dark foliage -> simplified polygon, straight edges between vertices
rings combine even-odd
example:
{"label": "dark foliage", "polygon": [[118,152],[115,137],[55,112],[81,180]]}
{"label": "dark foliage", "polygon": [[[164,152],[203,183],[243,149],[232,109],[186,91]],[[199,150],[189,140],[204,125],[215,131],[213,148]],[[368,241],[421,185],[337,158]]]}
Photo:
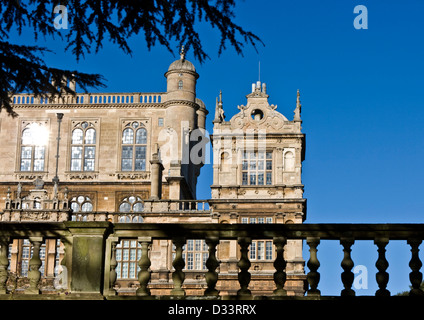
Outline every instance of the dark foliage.
{"label": "dark foliage", "polygon": [[[87,74],[72,70],[62,70],[47,66],[43,59],[43,53],[48,52],[47,48],[36,46],[28,46],[13,44],[8,37],[11,31],[16,30],[21,34],[25,27],[34,32],[35,41],[41,36],[58,38],[68,43],[66,50],[70,50],[78,60],[91,53],[92,47],[96,53],[101,49],[105,40],[117,45],[127,54],[133,53],[127,41],[132,36],[143,35],[148,49],[159,43],[172,52],[171,43],[175,41],[180,45],[184,44],[186,51],[192,49],[195,58],[201,63],[209,58],[203,47],[196,26],[201,21],[205,21],[211,26],[219,30],[221,37],[218,53],[222,53],[228,43],[241,55],[245,43],[255,46],[257,42],[262,43],[257,36],[234,23],[234,15],[235,0],[109,0],[72,0],[59,2],[50,0],[30,0],[26,1],[12,0],[0,0],[0,62],[1,66],[0,83],[0,112],[3,108],[12,116],[16,115],[12,107],[10,98],[16,92],[32,92],[37,96],[48,96],[66,93],[75,94],[62,79],[74,79],[83,90],[89,87],[104,87],[104,78],[97,74]],[[66,6],[68,14],[68,30],[64,36],[55,28],[53,22],[56,15],[52,10],[59,4]]]}

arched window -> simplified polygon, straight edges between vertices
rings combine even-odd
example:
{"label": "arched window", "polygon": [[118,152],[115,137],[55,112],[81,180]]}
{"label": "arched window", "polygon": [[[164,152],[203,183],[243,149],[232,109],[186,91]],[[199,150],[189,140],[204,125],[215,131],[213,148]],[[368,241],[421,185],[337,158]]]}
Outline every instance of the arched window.
{"label": "arched window", "polygon": [[294,171],[295,167],[295,161],[293,152],[289,151],[287,151],[284,155],[284,170],[287,171]]}
{"label": "arched window", "polygon": [[127,197],[122,200],[119,206],[119,212],[125,214],[120,215],[118,220],[122,223],[140,223],[144,222],[142,217],[139,213],[143,212],[144,206],[142,199],[138,196],[129,196],[131,197]]}
{"label": "arched window", "polygon": [[71,163],[70,167],[71,171],[94,171],[95,167],[96,141],[96,131],[93,124],[85,121],[77,124],[75,128],[72,132],[71,145]]}
{"label": "arched window", "polygon": [[87,214],[85,213],[92,212],[93,210],[93,205],[91,200],[90,197],[81,195],[80,196],[76,196],[71,199],[71,208],[73,212],[72,217],[72,221],[87,221]]}
{"label": "arched window", "polygon": [[181,90],[183,89],[183,81],[181,80],[179,80],[178,85],[178,89]]}
{"label": "arched window", "polygon": [[141,123],[137,122],[133,122],[123,130],[122,135],[121,169],[123,171],[146,171],[146,159],[147,137],[147,130],[143,127]]}
{"label": "arched window", "polygon": [[20,167],[20,171],[44,171],[45,165],[45,161],[46,147],[48,143],[49,134],[48,129],[44,126],[40,124],[36,123],[31,123],[24,128],[21,133],[21,152]]}

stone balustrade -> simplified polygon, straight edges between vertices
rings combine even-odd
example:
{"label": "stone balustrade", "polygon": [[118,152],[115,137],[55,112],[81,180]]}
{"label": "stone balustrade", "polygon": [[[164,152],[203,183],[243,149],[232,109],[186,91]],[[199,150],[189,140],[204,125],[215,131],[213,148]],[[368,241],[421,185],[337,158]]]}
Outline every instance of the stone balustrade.
{"label": "stone balustrade", "polygon": [[200,211],[209,213],[210,211],[209,204],[208,200],[167,200],[153,201],[145,200],[144,203],[144,212],[160,212],[193,211]]}
{"label": "stone balustrade", "polygon": [[[289,298],[284,288],[286,280],[284,250],[287,240],[294,239],[305,240],[310,252],[309,257],[304,257],[308,265],[307,279],[308,285],[304,299],[323,299],[319,290],[320,278],[319,268],[320,264],[318,251],[321,240],[330,240],[340,242],[340,250],[343,254],[342,261],[333,261],[342,267],[343,271],[339,278],[344,287],[339,296],[355,296],[355,292],[352,288],[354,263],[351,253],[356,241],[361,240],[371,241],[375,244],[378,255],[375,265],[378,271],[375,278],[379,288],[374,295],[378,297],[387,297],[392,294],[386,289],[390,277],[387,271],[388,263],[385,255],[387,243],[394,240],[404,240],[411,248],[409,266],[411,270],[409,276],[411,284],[410,296],[424,296],[424,292],[420,288],[422,277],[421,269],[422,263],[419,256],[419,247],[424,237],[424,224],[254,224],[170,224],[90,222],[41,222],[33,223],[0,222],[0,299],[6,299],[15,294],[8,289],[7,284],[9,278],[8,267],[8,248],[13,239],[28,238],[32,245],[33,254],[29,262],[29,284],[23,295],[38,295],[39,300],[43,298],[38,288],[42,277],[40,271],[40,245],[47,239],[59,239],[65,245],[64,254],[61,265],[67,269],[66,278],[67,287],[61,289],[67,292],[67,296],[55,295],[60,298],[111,299],[126,299],[126,296],[117,296],[113,286],[116,280],[116,248],[121,239],[136,239],[141,246],[142,253],[139,262],[138,280],[139,284],[135,298],[161,299],[152,295],[149,289],[151,275],[150,249],[153,240],[172,240],[175,247],[172,275],[173,288],[171,292],[172,296],[185,297],[184,283],[185,277],[184,267],[185,263],[182,257],[183,245],[187,239],[205,239],[208,247],[209,256],[206,262],[207,270],[205,275],[206,285],[203,296],[198,299],[225,299],[229,297],[221,296],[216,286],[219,275],[217,270],[220,263],[215,254],[220,240],[234,240],[238,242],[240,251],[238,281],[241,287],[232,299],[253,299],[249,286],[250,280],[250,264],[248,250],[251,241],[257,239],[273,239],[276,250],[274,281],[275,289],[272,296],[255,298],[270,299],[284,299]],[[398,276],[391,273],[392,278]]]}
{"label": "stone balustrade", "polygon": [[74,96],[68,94],[61,97],[55,97],[51,99],[47,97],[37,97],[32,94],[15,94],[12,98],[12,103],[15,105],[31,105],[67,104],[97,105],[100,104],[143,104],[160,103],[165,102],[166,93],[78,93]]}

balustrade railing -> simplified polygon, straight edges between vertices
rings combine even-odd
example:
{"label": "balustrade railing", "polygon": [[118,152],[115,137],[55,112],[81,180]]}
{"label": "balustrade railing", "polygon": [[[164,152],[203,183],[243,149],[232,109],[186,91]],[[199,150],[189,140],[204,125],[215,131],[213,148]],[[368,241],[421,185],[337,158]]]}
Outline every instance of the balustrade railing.
{"label": "balustrade railing", "polygon": [[45,97],[35,96],[32,94],[15,94],[12,98],[12,103],[15,105],[21,105],[40,104],[44,105],[53,104],[81,104],[85,105],[96,104],[128,104],[143,103],[147,104],[154,103],[161,103],[165,101],[166,93],[77,93],[75,96],[67,94],[60,97]]}
{"label": "balustrade railing", "polygon": [[208,200],[168,200],[152,201],[146,200],[148,201],[144,201],[144,212],[166,212],[187,211],[210,212],[210,209]]}
{"label": "balustrade railing", "polygon": [[321,240],[331,240],[340,242],[340,252],[344,252],[342,260],[333,262],[340,264],[343,270],[340,277],[343,287],[340,296],[355,296],[355,292],[352,288],[354,263],[351,252],[356,240],[368,240],[375,244],[378,255],[376,263],[377,272],[375,278],[379,288],[374,294],[379,297],[388,297],[391,293],[386,289],[389,279],[386,247],[389,242],[395,240],[404,240],[411,247],[410,270],[411,296],[424,296],[424,292],[420,288],[422,277],[421,269],[422,265],[419,255],[419,248],[424,236],[424,224],[418,224],[237,224],[190,224],[182,223],[170,224],[90,222],[70,222],[30,223],[0,222],[0,296],[9,294],[6,284],[9,276],[8,268],[9,264],[8,249],[13,239],[29,238],[32,244],[33,254],[29,262],[29,286],[25,293],[37,294],[41,276],[40,245],[47,239],[60,239],[65,246],[65,256],[60,263],[69,271],[67,272],[70,296],[73,292],[92,295],[96,293],[99,297],[109,299],[116,295],[114,287],[117,277],[116,269],[117,261],[116,253],[118,244],[122,239],[135,239],[141,246],[141,255],[138,261],[138,278],[139,285],[135,295],[141,298],[151,296],[150,286],[152,270],[151,251],[153,240],[171,240],[175,247],[172,265],[172,280],[173,288],[170,295],[187,296],[184,286],[185,278],[183,252],[183,247],[187,239],[204,239],[208,247],[209,256],[206,262],[207,271],[205,275],[206,285],[203,296],[211,296],[220,299],[220,293],[216,287],[218,279],[220,262],[215,254],[220,240],[235,240],[239,245],[238,278],[239,288],[236,299],[251,299],[253,294],[249,287],[251,276],[248,250],[252,241],[259,239],[272,239],[275,246],[276,252],[274,264],[275,270],[273,279],[275,284],[273,298],[284,298],[287,294],[285,287],[286,278],[284,252],[287,239],[296,239],[305,240],[311,254],[306,258],[308,270],[307,275],[308,286],[305,294],[306,298],[319,299],[321,295],[319,288],[320,278],[319,268],[320,264],[318,250]]}

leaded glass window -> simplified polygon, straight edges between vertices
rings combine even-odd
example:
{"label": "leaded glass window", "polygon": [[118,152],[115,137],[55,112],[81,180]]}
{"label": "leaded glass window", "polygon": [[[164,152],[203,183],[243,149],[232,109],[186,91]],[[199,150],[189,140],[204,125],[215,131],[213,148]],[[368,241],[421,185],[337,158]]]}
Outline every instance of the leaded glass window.
{"label": "leaded glass window", "polygon": [[122,132],[122,138],[121,161],[121,171],[146,171],[146,159],[147,137],[147,131],[141,123],[134,121],[126,126],[126,127]]}
{"label": "leaded glass window", "polygon": [[73,212],[72,217],[72,221],[87,221],[87,213],[93,211],[93,206],[91,198],[87,196],[80,195],[78,196],[74,196],[71,200],[71,208]]}
{"label": "leaded glass window", "polygon": [[138,262],[141,257],[141,251],[142,253],[141,244],[135,239],[126,239],[121,241],[116,247],[116,257],[117,265],[115,270],[117,274],[117,279],[137,279],[137,275],[140,269]]}
{"label": "leaded glass window", "polygon": [[242,169],[242,185],[272,185],[272,152],[243,152]]}
{"label": "leaded glass window", "polygon": [[96,148],[96,130],[93,123],[84,121],[80,123],[76,123],[75,127],[72,132],[71,145],[71,158],[70,171],[86,171],[90,172],[95,170]]}
{"label": "leaded glass window", "polygon": [[48,143],[49,133],[47,128],[43,125],[36,123],[30,123],[22,130],[21,137],[20,167],[20,171],[35,171],[40,172],[45,170],[45,166],[46,148]]}

